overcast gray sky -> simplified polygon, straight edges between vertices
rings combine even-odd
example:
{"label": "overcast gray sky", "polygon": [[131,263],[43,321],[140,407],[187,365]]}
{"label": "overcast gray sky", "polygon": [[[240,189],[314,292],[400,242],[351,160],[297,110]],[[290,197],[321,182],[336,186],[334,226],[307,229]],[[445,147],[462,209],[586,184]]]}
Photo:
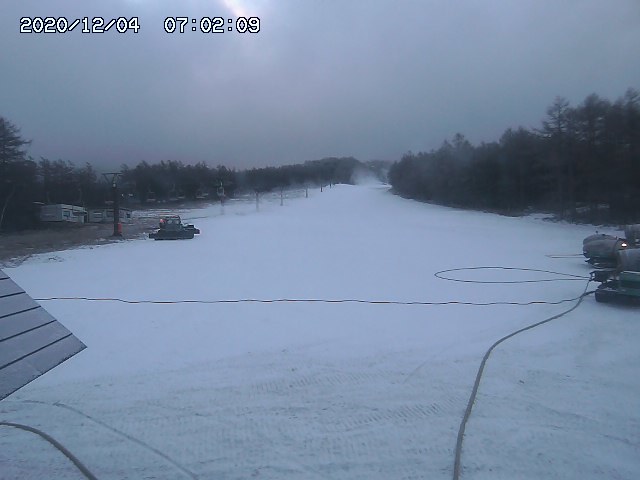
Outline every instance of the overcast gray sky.
{"label": "overcast gray sky", "polygon": [[[434,149],[460,131],[473,143],[497,140],[506,127],[538,127],[548,105],[560,94],[576,105],[592,92],[615,101],[629,87],[640,88],[640,0],[343,0],[115,0],[111,1],[63,0],[2,0],[0,7],[0,114],[21,128],[23,136],[33,140],[29,155],[106,166],[173,159],[187,163],[204,162],[241,168],[299,162],[330,156],[354,156],[359,159],[399,159],[404,152]],[[139,33],[82,33],[82,24],[68,33],[20,33],[20,17],[65,17],[70,24],[76,17],[139,18]],[[260,17],[259,33],[204,33],[190,31],[203,16],[236,20],[239,16]],[[165,17],[188,17],[190,22],[184,34],[164,32]]]}

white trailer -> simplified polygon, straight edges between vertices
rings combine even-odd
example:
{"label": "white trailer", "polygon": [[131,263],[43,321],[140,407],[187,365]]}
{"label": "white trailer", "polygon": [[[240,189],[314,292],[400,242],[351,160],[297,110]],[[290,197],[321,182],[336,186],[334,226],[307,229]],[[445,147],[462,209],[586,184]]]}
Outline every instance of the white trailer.
{"label": "white trailer", "polygon": [[45,205],[41,206],[40,215],[40,220],[44,222],[60,222],[81,223],[85,223],[87,212],[85,208],[77,206],[64,204],[52,204],[50,205]]}
{"label": "white trailer", "polygon": [[[89,209],[88,218],[89,223],[113,223],[113,208],[102,207],[98,208],[93,208]],[[125,208],[120,207],[119,210],[119,219],[121,223],[132,223],[132,210]]]}

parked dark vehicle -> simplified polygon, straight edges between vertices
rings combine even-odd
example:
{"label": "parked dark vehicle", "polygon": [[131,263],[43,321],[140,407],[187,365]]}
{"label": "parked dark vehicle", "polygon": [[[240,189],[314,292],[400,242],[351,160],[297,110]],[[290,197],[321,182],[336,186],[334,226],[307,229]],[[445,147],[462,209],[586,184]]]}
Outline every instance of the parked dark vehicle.
{"label": "parked dark vehicle", "polygon": [[170,216],[162,216],[159,223],[159,229],[149,234],[149,239],[160,240],[166,240],[193,239],[195,234],[199,234],[201,231],[191,224],[183,224],[179,215],[172,215]]}

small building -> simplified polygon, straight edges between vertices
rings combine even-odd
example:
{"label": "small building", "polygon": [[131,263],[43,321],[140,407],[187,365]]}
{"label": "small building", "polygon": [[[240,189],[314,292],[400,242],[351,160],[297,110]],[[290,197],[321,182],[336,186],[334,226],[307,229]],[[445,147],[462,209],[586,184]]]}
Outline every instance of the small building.
{"label": "small building", "polygon": [[[113,223],[113,208],[107,207],[100,207],[98,208],[93,208],[89,209],[88,216],[88,221],[91,223]],[[127,208],[119,207],[119,214],[120,222],[125,223],[132,223],[132,210]]]}
{"label": "small building", "polygon": [[51,204],[49,205],[42,205],[40,211],[40,220],[44,222],[62,222],[81,223],[85,223],[87,215],[87,210],[84,208],[79,206],[63,204]]}

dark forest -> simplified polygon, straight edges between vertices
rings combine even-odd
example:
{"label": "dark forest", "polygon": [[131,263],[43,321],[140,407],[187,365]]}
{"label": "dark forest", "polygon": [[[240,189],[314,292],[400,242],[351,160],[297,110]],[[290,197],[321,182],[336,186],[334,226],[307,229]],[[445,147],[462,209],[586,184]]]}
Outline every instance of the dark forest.
{"label": "dark forest", "polygon": [[557,98],[546,111],[547,115],[538,129],[510,128],[495,142],[471,145],[462,134],[456,134],[451,141],[445,141],[439,149],[428,152],[407,153],[389,171],[389,180],[395,192],[402,196],[445,205],[514,214],[536,211],[553,212],[563,219],[596,223],[637,221],[640,217],[640,93],[631,89],[613,103],[592,93],[574,108],[563,98]]}

